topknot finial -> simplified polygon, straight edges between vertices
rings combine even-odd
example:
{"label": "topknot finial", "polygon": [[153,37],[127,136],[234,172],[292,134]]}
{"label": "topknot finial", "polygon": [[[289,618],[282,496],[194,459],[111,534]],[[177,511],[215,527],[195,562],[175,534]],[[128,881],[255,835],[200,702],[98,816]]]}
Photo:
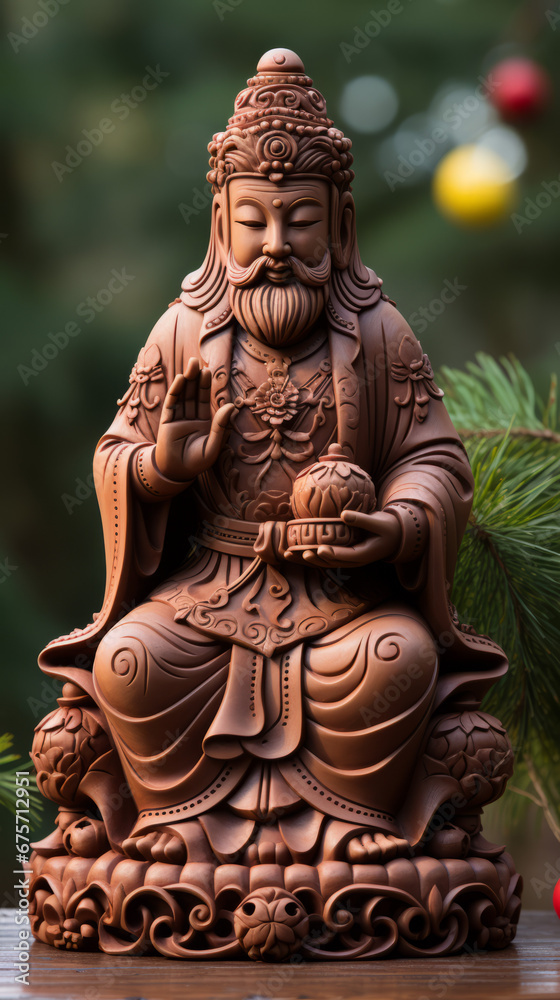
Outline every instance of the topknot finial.
{"label": "topknot finial", "polygon": [[302,61],[298,55],[293,50],[278,47],[269,50],[263,54],[257,66],[257,74],[267,74],[283,72],[291,74],[305,75],[305,69]]}

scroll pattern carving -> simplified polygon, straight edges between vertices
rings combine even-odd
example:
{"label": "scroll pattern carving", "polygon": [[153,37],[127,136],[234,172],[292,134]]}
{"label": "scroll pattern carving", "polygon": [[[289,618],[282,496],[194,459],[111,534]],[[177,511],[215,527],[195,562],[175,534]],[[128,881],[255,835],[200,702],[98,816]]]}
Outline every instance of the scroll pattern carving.
{"label": "scroll pattern carving", "polygon": [[423,422],[427,415],[427,409],[430,398],[441,398],[444,392],[435,385],[432,368],[427,355],[422,353],[418,345],[414,343],[410,337],[405,336],[402,341],[398,352],[400,361],[392,364],[391,369],[391,376],[396,381],[406,383],[405,396],[395,396],[395,402],[400,406],[405,408],[414,399],[414,416],[419,422]]}
{"label": "scroll pattern carving", "polygon": [[[282,885],[250,892],[249,869],[217,866],[211,873],[206,865],[169,866],[169,882],[164,885],[148,884],[146,863],[128,861],[108,852],[93,871],[94,859],[82,859],[65,878],[36,855],[30,859],[35,875],[31,894],[30,917],[33,933],[43,942],[68,950],[98,949],[114,956],[158,954],[181,959],[246,958],[279,962],[298,949],[306,961],[383,959],[392,956],[444,956],[459,952],[466,945],[483,950],[504,949],[515,937],[520,907],[520,880],[507,853],[497,861],[479,860],[439,862],[424,858],[391,862],[379,869],[378,881],[363,882],[362,867],[336,862],[319,864],[316,875],[298,866],[283,868]],[[266,868],[251,868],[256,884]]]}
{"label": "scroll pattern carving", "polygon": [[141,405],[148,411],[156,408],[160,402],[160,395],[155,395],[151,402],[147,392],[150,383],[164,381],[160,350],[157,344],[153,344],[141,350],[129,377],[130,386],[124,395],[117,400],[117,405],[121,407],[126,406],[126,415],[129,424],[134,424],[138,417],[139,408]]}

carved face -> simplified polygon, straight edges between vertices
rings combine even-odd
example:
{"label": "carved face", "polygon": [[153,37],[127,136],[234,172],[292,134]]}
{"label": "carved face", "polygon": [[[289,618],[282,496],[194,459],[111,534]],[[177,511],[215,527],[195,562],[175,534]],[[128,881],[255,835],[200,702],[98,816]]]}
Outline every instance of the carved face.
{"label": "carved face", "polygon": [[229,181],[227,211],[228,221],[223,249],[226,256],[231,305],[240,325],[259,339],[273,346],[282,346],[299,340],[318,319],[324,309],[331,266],[331,256],[329,248],[329,215],[330,195],[328,181],[299,178],[278,185],[264,178],[240,178]]}
{"label": "carved face", "polygon": [[328,248],[329,228],[329,184],[325,181],[301,178],[285,180],[279,185],[262,178],[233,178],[228,185],[230,230],[230,245],[235,261],[244,269],[260,257],[268,256],[277,269],[266,276],[271,280],[282,283],[290,277],[283,274],[286,258],[292,256],[311,267],[320,264]]}

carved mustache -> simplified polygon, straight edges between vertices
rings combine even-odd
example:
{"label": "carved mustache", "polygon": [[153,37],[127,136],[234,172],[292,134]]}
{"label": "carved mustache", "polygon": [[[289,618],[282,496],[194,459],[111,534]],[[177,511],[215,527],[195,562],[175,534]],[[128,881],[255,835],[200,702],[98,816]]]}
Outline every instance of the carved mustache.
{"label": "carved mustache", "polygon": [[290,270],[294,278],[304,284],[311,287],[319,287],[325,285],[330,278],[331,270],[331,258],[330,251],[326,251],[319,265],[315,268],[309,267],[296,257],[290,256],[277,261],[267,256],[261,256],[244,269],[236,261],[230,248],[228,257],[227,272],[229,282],[236,287],[249,287],[258,283],[263,280],[267,270],[278,271]]}

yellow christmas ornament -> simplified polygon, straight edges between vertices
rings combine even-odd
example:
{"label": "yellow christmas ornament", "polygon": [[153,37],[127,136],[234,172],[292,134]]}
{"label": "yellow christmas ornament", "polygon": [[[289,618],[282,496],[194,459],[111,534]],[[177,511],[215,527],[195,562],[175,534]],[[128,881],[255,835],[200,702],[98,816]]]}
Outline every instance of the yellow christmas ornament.
{"label": "yellow christmas ornament", "polygon": [[488,226],[500,221],[510,214],[517,200],[517,185],[505,160],[490,149],[474,144],[459,146],[446,155],[439,163],[433,178],[433,196],[438,209],[452,221],[469,226]]}

